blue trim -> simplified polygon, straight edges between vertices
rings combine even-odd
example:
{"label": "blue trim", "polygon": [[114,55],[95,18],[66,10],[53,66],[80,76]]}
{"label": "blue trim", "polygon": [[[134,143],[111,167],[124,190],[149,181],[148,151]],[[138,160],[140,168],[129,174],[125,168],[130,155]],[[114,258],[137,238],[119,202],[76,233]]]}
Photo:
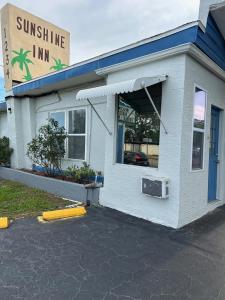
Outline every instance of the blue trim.
{"label": "blue trim", "polygon": [[225,43],[224,39],[217,26],[211,14],[210,13],[208,18],[206,30],[205,34],[201,29],[198,29],[197,39],[196,40],[195,45],[200,49],[219,66],[224,70],[225,70]]}
{"label": "blue trim", "polygon": [[[101,183],[103,186],[104,182],[104,176],[100,175],[95,176],[97,177],[93,176],[89,177],[89,180],[94,182],[95,180],[97,183]],[[46,171],[44,167],[36,165],[32,165],[32,170],[35,171],[40,172],[44,172]],[[55,175],[61,175],[60,173],[56,171]],[[66,170],[62,170],[63,174],[65,171]]]}
{"label": "blue trim", "polygon": [[91,62],[83,64],[79,66],[75,66],[70,69],[65,69],[64,71],[50,75],[46,77],[35,80],[22,85],[13,87],[13,92],[15,96],[20,95],[25,95],[29,91],[33,90],[40,89],[49,85],[58,83],[68,79],[90,73],[102,68],[112,66],[116,64],[121,63],[137,58],[164,50],[184,44],[189,43],[194,43],[197,37],[198,30],[198,26],[194,26],[189,28],[160,39],[126,50],[120,52],[103,58],[97,59]]}

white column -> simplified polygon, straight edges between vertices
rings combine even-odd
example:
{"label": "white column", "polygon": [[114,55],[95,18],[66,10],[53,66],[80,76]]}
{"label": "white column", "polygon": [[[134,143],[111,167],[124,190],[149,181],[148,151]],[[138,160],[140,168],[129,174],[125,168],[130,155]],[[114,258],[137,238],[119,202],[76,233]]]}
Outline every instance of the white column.
{"label": "white column", "polygon": [[105,148],[105,169],[104,174],[108,174],[106,173],[110,171],[109,170],[110,166],[115,163],[115,137],[116,139],[115,130],[115,106],[116,108],[115,101],[115,96],[108,96],[107,99],[106,118],[107,125],[109,129],[112,133],[112,135],[108,135],[110,134],[106,131]]}
{"label": "white column", "polygon": [[31,141],[35,133],[35,114],[34,109],[33,100],[28,98],[16,98],[12,97],[7,100],[7,113],[8,133],[10,141],[10,145],[13,149],[13,153],[11,159],[11,164],[12,168],[28,168],[32,165],[26,155],[26,144]]}
{"label": "white column", "polygon": [[32,167],[32,163],[26,154],[27,150],[27,144],[34,138],[36,130],[36,123],[35,110],[34,103],[35,99],[25,98],[23,99],[22,100],[22,106],[21,115],[23,119],[23,166],[26,168],[30,168]]}

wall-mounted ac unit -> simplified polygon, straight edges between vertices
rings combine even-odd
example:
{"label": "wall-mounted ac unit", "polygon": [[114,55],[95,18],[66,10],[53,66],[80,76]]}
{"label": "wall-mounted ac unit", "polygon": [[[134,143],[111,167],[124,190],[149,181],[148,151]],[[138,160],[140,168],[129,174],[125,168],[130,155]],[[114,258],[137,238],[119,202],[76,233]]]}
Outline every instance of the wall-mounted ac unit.
{"label": "wall-mounted ac unit", "polygon": [[162,177],[144,176],[146,177],[142,178],[142,193],[146,194],[146,195],[154,197],[159,198],[165,199],[169,197],[169,179],[167,178]]}

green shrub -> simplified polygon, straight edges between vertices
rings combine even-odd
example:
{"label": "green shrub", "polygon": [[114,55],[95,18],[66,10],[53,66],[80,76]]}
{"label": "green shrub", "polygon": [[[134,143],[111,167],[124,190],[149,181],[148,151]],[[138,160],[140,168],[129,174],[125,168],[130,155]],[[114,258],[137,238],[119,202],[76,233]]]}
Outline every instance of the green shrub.
{"label": "green shrub", "polygon": [[5,136],[2,138],[0,138],[0,164],[6,166],[10,166],[10,161],[11,155],[13,151],[12,147],[11,149],[9,143],[9,138]]}
{"label": "green shrub", "polygon": [[35,164],[42,166],[48,175],[54,175],[62,173],[61,164],[63,158],[65,154],[65,140],[67,136],[66,132],[64,127],[59,127],[58,122],[53,119],[49,119],[47,124],[40,127],[38,134],[27,146],[27,155],[33,162]]}
{"label": "green shrub", "polygon": [[86,162],[84,162],[82,167],[74,166],[76,165],[67,168],[67,169],[64,173],[64,175],[69,177],[73,179],[78,182],[81,182],[86,180],[90,180],[90,176],[91,177],[96,175],[96,172],[92,169],[90,167]]}

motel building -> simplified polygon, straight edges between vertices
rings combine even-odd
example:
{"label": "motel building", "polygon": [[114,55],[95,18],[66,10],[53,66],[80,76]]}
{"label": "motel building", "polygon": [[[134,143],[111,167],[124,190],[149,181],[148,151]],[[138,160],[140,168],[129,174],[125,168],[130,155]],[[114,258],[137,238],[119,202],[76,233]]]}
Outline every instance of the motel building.
{"label": "motel building", "polygon": [[67,131],[66,157],[63,161],[63,170],[72,165],[81,165],[85,161],[94,169],[104,174],[104,185],[100,190],[100,204],[137,217],[175,228],[179,228],[197,219],[225,203],[225,29],[224,25],[225,13],[225,3],[206,5],[207,1],[201,7],[199,20],[154,37],[146,39],[111,52],[71,66],[63,70],[15,86],[7,94],[5,103],[1,104],[0,123],[0,136],[9,136],[13,151],[11,167],[16,169],[32,168],[32,163],[26,155],[26,146],[49,117],[55,118]]}

